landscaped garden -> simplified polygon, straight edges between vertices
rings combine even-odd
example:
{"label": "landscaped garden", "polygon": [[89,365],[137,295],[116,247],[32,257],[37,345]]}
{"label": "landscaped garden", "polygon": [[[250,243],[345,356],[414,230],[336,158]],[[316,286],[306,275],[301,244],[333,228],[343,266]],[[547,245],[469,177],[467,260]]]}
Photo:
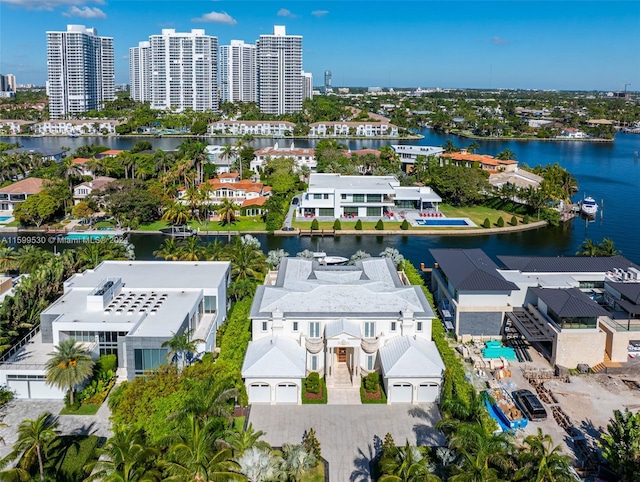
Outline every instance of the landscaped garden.
{"label": "landscaped garden", "polygon": [[387,404],[387,399],[382,385],[380,382],[380,375],[376,372],[371,372],[366,377],[362,377],[360,391],[361,403],[366,404]]}
{"label": "landscaped garden", "polygon": [[327,404],[328,394],[325,379],[320,377],[317,372],[311,372],[307,378],[303,379],[302,388],[302,404]]}

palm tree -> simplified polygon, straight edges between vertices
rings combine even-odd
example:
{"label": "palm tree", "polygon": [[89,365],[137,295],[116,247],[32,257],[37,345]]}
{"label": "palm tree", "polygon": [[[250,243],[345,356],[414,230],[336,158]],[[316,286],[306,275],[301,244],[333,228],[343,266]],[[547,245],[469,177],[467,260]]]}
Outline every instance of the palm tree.
{"label": "palm tree", "polygon": [[206,258],[206,249],[200,242],[198,236],[192,236],[187,239],[183,244],[181,244],[177,250],[177,253],[180,261],[198,261]]}
{"label": "palm tree", "polygon": [[317,465],[317,461],[315,456],[307,451],[302,445],[298,445],[284,444],[282,448],[283,456],[283,461],[281,466],[282,470],[286,473],[291,481],[299,481],[307,470]]}
{"label": "palm tree", "polygon": [[269,450],[263,448],[253,447],[243,452],[245,453],[236,459],[242,473],[249,482],[259,482],[275,480],[280,480],[284,475],[281,468],[283,459]]}
{"label": "palm tree", "polygon": [[237,220],[236,212],[239,208],[239,206],[231,200],[225,197],[219,205],[218,204],[217,211],[220,219],[219,223],[223,226],[226,225],[228,232],[228,241],[230,242],[231,238],[230,233],[230,228],[231,224],[234,224]]}
{"label": "palm tree", "polygon": [[165,209],[164,214],[163,212],[162,220],[178,225],[182,224],[186,224],[191,218],[188,206],[178,201],[172,201]]}
{"label": "palm tree", "polygon": [[40,480],[44,482],[44,460],[47,448],[59,435],[57,430],[58,424],[57,418],[53,416],[50,412],[44,412],[35,420],[25,420],[18,426],[18,438],[11,453],[7,456],[6,460],[14,460],[20,457],[20,466],[18,470],[22,474],[30,468],[37,459],[40,476]]}
{"label": "palm tree", "polygon": [[178,371],[181,372],[185,366],[189,365],[193,360],[193,355],[197,353],[197,345],[200,343],[204,343],[204,340],[198,339],[191,339],[192,329],[179,334],[174,333],[171,339],[163,342],[161,346],[170,348],[170,350],[167,354],[167,359],[176,362],[178,367]]}
{"label": "palm tree", "polygon": [[266,434],[262,431],[255,431],[252,424],[250,423],[246,430],[240,432],[234,430],[227,436],[226,441],[230,446],[236,458],[244,454],[248,450],[254,447],[261,449],[270,450],[271,446],[266,442],[259,439]]}
{"label": "palm tree", "polygon": [[16,265],[15,256],[16,253],[14,248],[8,245],[7,239],[2,239],[4,240],[0,240],[0,272],[5,273],[14,269]]}
{"label": "palm tree", "polygon": [[496,158],[500,160],[514,160],[516,159],[516,155],[511,149],[507,148],[500,152],[496,155]]}
{"label": "palm tree", "polygon": [[189,395],[178,410],[170,417],[182,420],[188,419],[190,416],[194,416],[205,422],[212,419],[219,420],[221,419],[229,425],[233,423],[232,409],[238,394],[238,390],[234,388],[229,388],[225,385],[218,383],[214,377],[209,377],[204,380],[194,382],[190,381],[187,382]]}
{"label": "palm tree", "polygon": [[597,248],[597,256],[615,256],[620,254],[621,252],[615,248],[613,240],[609,238],[604,238],[601,243],[598,243]]}
{"label": "palm tree", "polygon": [[52,357],[46,362],[46,378],[47,384],[56,386],[62,389],[67,388],[69,391],[69,401],[72,406],[74,402],[74,387],[83,382],[90,377],[93,371],[94,363],[91,357],[75,339],[71,338],[60,342],[58,346],[54,347],[54,352],[48,354]]}
{"label": "palm tree", "polygon": [[474,141],[466,148],[468,152],[473,153],[479,150],[480,149],[480,145],[475,141]]}
{"label": "palm tree", "polygon": [[160,247],[159,249],[153,252],[153,255],[158,258],[162,258],[168,260],[177,261],[179,258],[179,245],[175,238],[167,238]]}
{"label": "palm tree", "polygon": [[598,255],[598,246],[590,239],[585,239],[581,245],[576,253],[576,256],[584,256],[593,257]]}
{"label": "palm tree", "polygon": [[45,250],[34,245],[28,244],[20,247],[15,254],[15,261],[21,273],[29,273],[52,257],[52,253]]}
{"label": "palm tree", "polygon": [[153,461],[158,455],[158,450],[152,447],[145,446],[140,433],[131,429],[116,431],[99,452],[100,457],[86,466],[86,471],[92,474],[84,482],[92,482],[98,480],[106,482],[155,482],[161,480],[161,472],[153,466]]}
{"label": "palm tree", "polygon": [[251,280],[262,281],[266,272],[266,260],[264,254],[254,245],[248,242],[244,242],[244,238],[237,237],[236,240],[229,253],[229,258],[231,262],[231,274],[234,281],[245,280]]}
{"label": "palm tree", "polygon": [[408,439],[404,447],[396,447],[389,453],[382,456],[379,462],[380,468],[383,475],[378,480],[381,482],[435,482],[440,481],[439,477],[433,474],[429,464],[428,456],[418,447],[410,446]]}
{"label": "palm tree", "polygon": [[528,436],[524,439],[524,447],[518,458],[521,468],[515,473],[515,480],[521,480],[533,482],[569,482],[575,480],[569,472],[571,458],[561,454],[562,450],[560,446],[553,446],[553,441],[550,435],[543,433],[541,428],[538,428],[537,434]]}

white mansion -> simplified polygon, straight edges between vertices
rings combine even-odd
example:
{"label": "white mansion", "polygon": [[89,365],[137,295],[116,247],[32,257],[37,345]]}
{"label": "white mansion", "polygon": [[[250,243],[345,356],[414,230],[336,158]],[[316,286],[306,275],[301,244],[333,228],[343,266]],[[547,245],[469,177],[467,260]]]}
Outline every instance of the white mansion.
{"label": "white mansion", "polygon": [[250,403],[301,403],[301,380],[313,371],[325,376],[330,396],[333,390],[359,388],[362,376],[374,371],[381,373],[389,403],[430,403],[439,399],[444,364],[431,337],[431,325],[434,314],[420,287],[410,285],[403,272],[398,272],[389,258],[370,258],[359,261],[353,266],[324,266],[315,261],[302,258],[283,258],[277,272],[271,272],[263,285],[258,287],[251,309],[252,334],[242,369]]}

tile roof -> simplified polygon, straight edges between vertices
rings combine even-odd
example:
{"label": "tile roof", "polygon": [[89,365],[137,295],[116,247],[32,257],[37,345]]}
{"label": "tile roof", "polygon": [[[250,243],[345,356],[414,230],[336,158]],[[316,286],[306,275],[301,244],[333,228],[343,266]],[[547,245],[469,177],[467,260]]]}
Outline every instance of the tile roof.
{"label": "tile roof", "polygon": [[246,199],[243,201],[241,206],[242,208],[252,206],[263,206],[269,198],[262,196],[259,197],[250,199]]}
{"label": "tile roof", "polygon": [[368,148],[362,148],[364,149],[352,150],[347,152],[351,154],[359,157],[368,154],[372,154],[376,156],[376,157],[380,157],[380,151],[376,149]]}
{"label": "tile roof", "polygon": [[12,184],[0,189],[0,193],[11,194],[35,194],[39,193],[42,189],[44,181],[43,179],[31,177],[16,182]]}
{"label": "tile roof", "polygon": [[504,279],[498,271],[498,266],[480,249],[429,249],[432,256],[447,277],[451,282],[456,290],[471,291],[509,291],[520,290],[515,284]]}
{"label": "tile roof", "polygon": [[80,184],[77,186],[83,186],[88,187],[94,190],[99,190],[103,188],[110,183],[117,179],[109,177],[103,176],[98,176],[91,181],[87,181]]}
{"label": "tile roof", "polygon": [[517,256],[498,256],[499,261],[508,269],[518,270],[525,273],[534,272],[600,272],[605,273],[616,268],[628,269],[629,267],[640,268],[639,266],[622,256],[602,257],[573,256],[543,257]]}
{"label": "tile roof", "polygon": [[437,378],[441,377],[444,371],[445,367],[434,342],[429,340],[407,336],[396,336],[387,342],[379,351],[383,373],[386,378]]}
{"label": "tile roof", "polygon": [[75,158],[71,161],[73,165],[74,164],[85,164],[91,160],[87,158]]}
{"label": "tile roof", "polygon": [[607,282],[607,284],[637,305],[640,305],[640,283],[638,282],[629,283],[613,282]]}
{"label": "tile roof", "polygon": [[446,157],[455,160],[461,161],[478,162],[485,165],[497,166],[502,165],[506,165],[517,164],[517,161],[511,160],[503,160],[497,159],[492,156],[483,154],[477,154],[465,152],[453,152],[449,153],[442,153],[440,157]]}
{"label": "tile roof", "polygon": [[210,179],[208,182],[212,190],[225,189],[225,188],[230,189],[242,191],[253,192],[257,192],[259,193],[263,191],[264,185],[261,183],[257,183],[247,179],[242,180],[235,182],[221,182],[220,179]]}
{"label": "tile roof", "polygon": [[608,312],[585,294],[577,288],[563,289],[559,289],[539,288],[533,287],[528,289],[541,300],[555,313],[560,317],[572,318],[575,317],[590,317],[609,316]]}

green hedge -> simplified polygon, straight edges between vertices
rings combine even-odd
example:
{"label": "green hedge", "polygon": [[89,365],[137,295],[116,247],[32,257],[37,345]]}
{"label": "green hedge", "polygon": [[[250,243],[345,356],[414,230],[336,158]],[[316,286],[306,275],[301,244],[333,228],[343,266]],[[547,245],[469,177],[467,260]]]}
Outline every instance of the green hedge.
{"label": "green hedge", "polygon": [[302,388],[302,404],[327,404],[328,396],[326,382],[324,378],[320,378],[319,383],[322,388],[322,392],[323,394],[322,398],[314,399],[306,399],[306,385],[307,379],[303,379]]}
{"label": "green hedge", "polygon": [[83,480],[89,474],[84,472],[85,465],[95,459],[96,455],[96,449],[100,443],[100,438],[94,435],[86,436],[82,435],[74,436],[63,436],[55,443],[59,444],[61,457],[56,460],[56,464],[53,468],[55,471],[55,480],[59,482],[74,482]]}
{"label": "green hedge", "polygon": [[421,275],[418,271],[409,261],[405,260],[404,265],[404,271],[411,284],[421,286],[428,301],[434,311],[435,317],[432,324],[432,337],[439,351],[446,368],[445,368],[442,392],[442,401],[458,396],[463,401],[468,402],[475,389],[466,379],[463,364],[453,348],[448,343],[443,325],[437,314],[432,293],[426,287],[423,279]]}
{"label": "green hedge", "polygon": [[361,404],[387,404],[387,400],[383,385],[381,384],[379,385],[380,389],[381,398],[377,399],[367,399],[366,397],[365,380],[365,376],[361,380],[360,390]]}
{"label": "green hedge", "polygon": [[251,323],[249,318],[249,314],[252,302],[252,298],[246,298],[233,304],[228,314],[227,320],[224,324],[224,333],[221,335],[219,360],[231,361],[240,371],[248,345],[251,339]]}

